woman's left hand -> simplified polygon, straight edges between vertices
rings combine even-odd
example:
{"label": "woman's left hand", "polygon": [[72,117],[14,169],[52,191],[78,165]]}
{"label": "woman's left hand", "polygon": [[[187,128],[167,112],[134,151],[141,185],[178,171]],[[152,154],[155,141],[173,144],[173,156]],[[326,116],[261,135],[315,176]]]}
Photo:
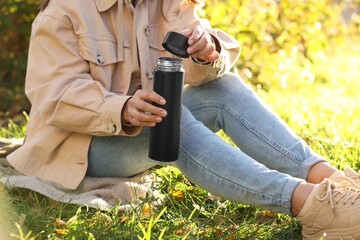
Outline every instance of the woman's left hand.
{"label": "woman's left hand", "polygon": [[212,38],[210,34],[202,27],[198,25],[193,28],[193,29],[182,32],[183,34],[189,38],[188,42],[189,46],[187,50],[188,53],[194,58],[196,58],[210,62],[212,62],[218,59],[220,54],[216,51],[216,47],[212,40]]}

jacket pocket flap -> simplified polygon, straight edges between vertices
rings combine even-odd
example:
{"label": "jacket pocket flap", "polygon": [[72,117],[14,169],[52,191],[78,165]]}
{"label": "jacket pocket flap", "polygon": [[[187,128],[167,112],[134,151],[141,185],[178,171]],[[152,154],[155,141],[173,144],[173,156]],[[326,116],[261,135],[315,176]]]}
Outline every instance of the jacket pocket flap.
{"label": "jacket pocket flap", "polygon": [[118,62],[117,43],[110,40],[97,40],[90,38],[84,37],[79,39],[79,49],[81,57],[88,61],[92,62],[98,65],[103,65],[112,64]]}
{"label": "jacket pocket flap", "polygon": [[149,46],[154,49],[161,50],[159,51],[164,51],[166,50],[162,47],[162,43],[166,35],[165,31],[164,33],[164,28],[157,24],[153,24],[155,25],[150,25],[144,30],[149,32],[147,32],[148,36]]}

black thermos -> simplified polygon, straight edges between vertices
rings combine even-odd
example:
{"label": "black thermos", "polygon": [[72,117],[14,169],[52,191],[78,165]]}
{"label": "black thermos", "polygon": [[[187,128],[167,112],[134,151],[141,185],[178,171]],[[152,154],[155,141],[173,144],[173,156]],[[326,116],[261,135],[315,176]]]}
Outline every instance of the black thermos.
{"label": "black thermos", "polygon": [[182,59],[165,57],[158,59],[157,66],[154,71],[154,75],[153,90],[164,98],[166,101],[166,105],[159,105],[152,103],[156,106],[163,108],[168,112],[167,116],[163,118],[161,123],[157,123],[155,127],[150,128],[149,157],[154,160],[166,162],[174,161],[178,159],[180,135],[180,126],[182,103],[182,93],[184,82],[184,73]]}

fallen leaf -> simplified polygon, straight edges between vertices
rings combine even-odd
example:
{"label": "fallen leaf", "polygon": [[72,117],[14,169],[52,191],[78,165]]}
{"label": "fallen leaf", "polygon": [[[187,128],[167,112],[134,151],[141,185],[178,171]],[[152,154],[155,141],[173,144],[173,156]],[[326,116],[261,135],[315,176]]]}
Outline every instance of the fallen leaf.
{"label": "fallen leaf", "polygon": [[51,217],[51,219],[54,219],[56,223],[57,226],[61,226],[62,227],[67,226],[67,223],[64,221],[60,219]]}
{"label": "fallen leaf", "polygon": [[66,235],[68,230],[64,229],[55,229],[56,234],[59,235]]}
{"label": "fallen leaf", "polygon": [[170,190],[169,193],[172,198],[177,201],[181,201],[184,200],[184,195],[182,191],[176,190]]}
{"label": "fallen leaf", "polygon": [[182,235],[183,233],[182,229],[180,229],[172,231],[172,233],[178,235]]}
{"label": "fallen leaf", "polygon": [[271,217],[273,217],[277,216],[278,213],[274,213],[266,210],[264,212],[263,210],[263,215]]}
{"label": "fallen leaf", "polygon": [[148,203],[145,203],[142,209],[142,217],[146,217],[152,214],[153,212],[154,207],[149,205]]}

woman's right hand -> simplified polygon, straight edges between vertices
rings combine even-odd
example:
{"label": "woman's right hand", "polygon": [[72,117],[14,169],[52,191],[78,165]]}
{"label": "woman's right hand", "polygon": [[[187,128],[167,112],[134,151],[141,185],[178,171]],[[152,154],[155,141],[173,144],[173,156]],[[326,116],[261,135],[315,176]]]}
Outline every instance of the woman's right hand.
{"label": "woman's right hand", "polygon": [[141,89],[136,91],[134,95],[126,102],[123,108],[122,114],[122,118],[125,123],[128,123],[134,126],[147,126],[152,127],[161,122],[163,117],[167,116],[167,112],[162,108],[152,105],[152,102],[162,105],[166,104],[166,100],[158,94],[152,90],[143,90]]}

